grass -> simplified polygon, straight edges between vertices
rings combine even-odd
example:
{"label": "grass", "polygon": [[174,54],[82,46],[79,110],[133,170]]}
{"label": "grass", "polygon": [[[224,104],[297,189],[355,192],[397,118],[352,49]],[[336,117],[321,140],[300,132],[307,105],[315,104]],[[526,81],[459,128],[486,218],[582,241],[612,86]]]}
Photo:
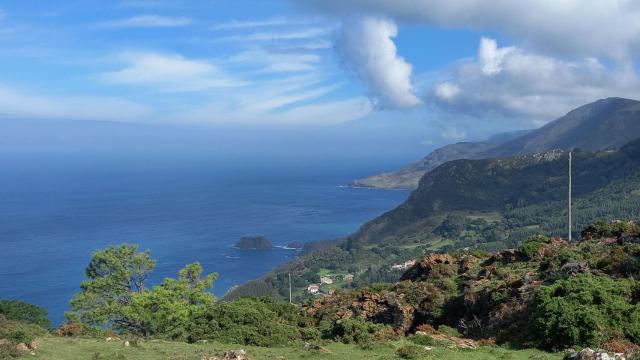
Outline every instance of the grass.
{"label": "grass", "polygon": [[[408,341],[401,341],[377,345],[370,349],[365,350],[353,345],[347,345],[339,343],[331,343],[323,345],[331,353],[319,353],[307,350],[301,345],[284,348],[262,348],[247,346],[219,344],[219,343],[192,344],[168,342],[156,340],[145,342],[137,346],[124,347],[121,341],[110,342],[100,339],[84,339],[47,337],[39,340],[40,345],[36,356],[26,355],[28,358],[56,360],[164,360],[200,360],[204,356],[211,356],[225,351],[242,349],[246,350],[249,357],[254,360],[280,359],[284,360],[309,359],[339,359],[360,360],[371,359],[376,360],[399,359],[395,352],[400,346],[405,345]],[[563,355],[547,353],[536,350],[512,350],[496,347],[485,347],[475,350],[436,348],[427,351],[422,348],[418,359],[484,360],[495,359],[524,360],[546,360],[561,359]]]}

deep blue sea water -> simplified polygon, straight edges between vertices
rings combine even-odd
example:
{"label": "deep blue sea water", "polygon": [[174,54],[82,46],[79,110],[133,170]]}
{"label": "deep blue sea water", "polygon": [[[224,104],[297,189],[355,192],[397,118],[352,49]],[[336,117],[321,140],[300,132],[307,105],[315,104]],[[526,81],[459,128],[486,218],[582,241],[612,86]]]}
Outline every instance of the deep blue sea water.
{"label": "deep blue sea water", "polygon": [[271,251],[239,251],[232,247],[242,235],[265,235],[279,247],[293,241],[303,242],[340,237],[355,231],[361,224],[401,203],[407,196],[408,192],[359,189],[339,187],[350,179],[379,171],[388,166],[384,164],[349,162],[274,161],[258,158],[226,160],[222,157],[195,159],[182,158],[164,159],[160,157],[130,159],[125,155],[106,157],[76,156],[71,159],[63,155],[40,156],[0,157],[0,298],[12,298],[36,304],[49,310],[51,321],[61,322],[69,300],[78,289],[92,251],[123,242],[135,243],[149,250],[158,263],[151,280],[154,284],[168,276],[174,276],[183,265],[199,260],[207,271],[220,273],[213,292],[219,296],[231,287],[257,277],[297,255],[296,251],[277,248]]}

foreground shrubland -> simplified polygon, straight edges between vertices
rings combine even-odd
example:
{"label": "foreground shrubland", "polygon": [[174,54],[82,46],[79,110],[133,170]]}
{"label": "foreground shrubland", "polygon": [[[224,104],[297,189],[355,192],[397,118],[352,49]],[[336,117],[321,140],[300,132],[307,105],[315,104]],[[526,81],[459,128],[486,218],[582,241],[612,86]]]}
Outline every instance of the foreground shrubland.
{"label": "foreground shrubland", "polygon": [[540,236],[531,238],[518,248],[497,253],[470,250],[428,255],[405,272],[399,282],[337,292],[333,295],[312,299],[302,306],[284,303],[271,298],[243,298],[232,301],[217,301],[210,292],[216,274],[205,275],[199,263],[188,265],[175,277],[150,288],[144,282],[155,265],[148,252],[140,252],[133,245],[114,246],[94,253],[80,291],[72,300],[67,323],[48,336],[50,326],[42,309],[18,302],[0,302],[0,358],[14,357],[30,352],[47,359],[116,359],[127,358],[207,359],[224,350],[243,347],[256,359],[281,357],[289,359],[323,357],[346,358],[497,358],[554,358],[562,356],[535,350],[517,351],[508,349],[540,348],[549,351],[591,347],[635,357],[640,340],[640,229],[633,221],[592,224],[582,232],[582,241],[576,243]]}

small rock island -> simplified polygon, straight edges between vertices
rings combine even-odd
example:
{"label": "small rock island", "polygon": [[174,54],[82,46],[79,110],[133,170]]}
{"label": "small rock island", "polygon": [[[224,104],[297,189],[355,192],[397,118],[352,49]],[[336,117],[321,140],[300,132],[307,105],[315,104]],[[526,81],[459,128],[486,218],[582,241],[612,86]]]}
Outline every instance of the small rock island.
{"label": "small rock island", "polygon": [[235,246],[237,249],[246,250],[268,250],[272,249],[273,245],[270,240],[263,236],[245,236],[238,241]]}
{"label": "small rock island", "polygon": [[304,244],[300,242],[296,241],[292,242],[287,245],[287,248],[294,249],[302,249],[304,246]]}

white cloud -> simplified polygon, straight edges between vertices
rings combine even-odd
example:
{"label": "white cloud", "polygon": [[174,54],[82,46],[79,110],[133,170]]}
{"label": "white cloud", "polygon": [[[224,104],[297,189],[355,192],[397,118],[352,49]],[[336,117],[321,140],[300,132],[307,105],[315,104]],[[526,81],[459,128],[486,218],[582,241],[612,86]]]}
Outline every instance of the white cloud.
{"label": "white cloud", "polygon": [[114,97],[76,96],[45,96],[28,93],[0,85],[0,117],[13,118],[61,119],[82,120],[130,121],[142,119],[150,113],[150,109],[146,106],[123,99]]}
{"label": "white cloud", "polygon": [[291,21],[285,18],[281,17],[275,17],[277,18],[272,18],[260,20],[243,20],[245,21],[234,20],[217,24],[212,28],[215,30],[234,30],[251,28],[266,27],[286,25],[290,25]]}
{"label": "white cloud", "polygon": [[504,58],[516,49],[512,47],[497,48],[497,42],[493,39],[489,39],[483,37],[480,42],[478,58],[481,65],[482,72],[487,75],[490,75],[498,73],[502,70],[502,63]]}
{"label": "white cloud", "polygon": [[412,66],[397,54],[397,49],[392,39],[397,36],[397,27],[393,22],[381,18],[365,17],[358,17],[344,23],[339,32],[336,42],[336,48],[346,67],[364,82],[376,107],[383,108],[406,108],[418,105],[422,103],[415,94],[411,80]]}
{"label": "white cloud", "polygon": [[246,34],[234,35],[217,38],[216,41],[227,42],[252,42],[275,41],[298,40],[305,40],[319,38],[327,36],[331,32],[331,28],[325,27],[310,27],[312,28],[307,28],[285,31],[266,31],[254,32]]}
{"label": "white cloud", "polygon": [[594,58],[586,58],[575,61],[567,61],[526,51],[516,47],[499,48],[494,40],[482,39],[479,49],[478,59],[460,62],[448,75],[449,79],[434,85],[430,98],[440,106],[454,112],[488,117],[497,115],[528,120],[538,123],[549,121],[580,105],[602,98],[614,96],[640,98],[640,79],[634,71],[625,67],[610,69]]}
{"label": "white cloud", "polygon": [[215,88],[221,88],[234,87],[246,85],[246,82],[237,79],[228,75],[218,67],[212,63],[200,60],[191,60],[179,55],[172,55],[152,53],[131,53],[121,55],[122,59],[128,64],[122,69],[101,74],[100,78],[109,83],[123,85],[135,85],[151,87],[158,91],[171,92],[200,91]]}
{"label": "white cloud", "polygon": [[507,35],[518,43],[527,44],[536,49],[551,53],[604,57],[625,62],[640,51],[640,3],[636,0],[497,0],[450,0],[444,1],[422,0],[296,0],[296,4],[305,3],[341,15],[365,14],[389,17],[404,22],[487,31],[496,31]]}
{"label": "white cloud", "polygon": [[252,64],[260,67],[263,71],[275,73],[294,72],[308,71],[316,69],[321,60],[320,56],[315,54],[302,52],[277,52],[262,50],[253,50],[237,53],[226,61],[232,64]]}
{"label": "white cloud", "polygon": [[437,84],[434,91],[436,96],[440,99],[446,101],[451,101],[457,97],[460,92],[460,88],[457,85],[450,82],[442,82],[444,83]]}
{"label": "white cloud", "polygon": [[141,15],[128,18],[104,22],[99,24],[101,27],[114,28],[142,28],[175,27],[186,26],[192,24],[192,19],[188,17],[172,17],[156,15]]}

